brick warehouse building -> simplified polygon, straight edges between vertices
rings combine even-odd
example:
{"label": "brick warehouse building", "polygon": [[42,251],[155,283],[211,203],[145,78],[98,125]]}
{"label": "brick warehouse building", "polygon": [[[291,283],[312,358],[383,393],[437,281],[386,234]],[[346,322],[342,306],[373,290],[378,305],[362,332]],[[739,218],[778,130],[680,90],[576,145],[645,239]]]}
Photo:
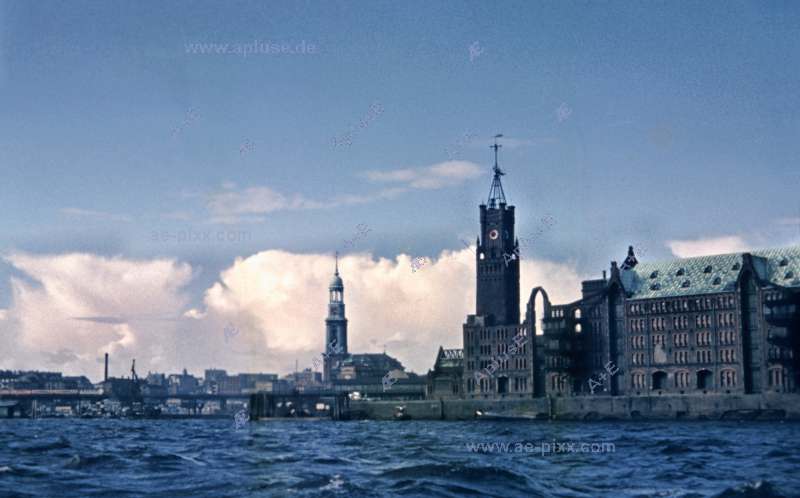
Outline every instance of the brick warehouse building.
{"label": "brick warehouse building", "polygon": [[[632,246],[621,266],[612,260],[609,275],[582,282],[582,298],[569,304],[553,305],[542,287],[531,290],[523,322],[519,322],[519,243],[514,237],[514,207],[507,204],[501,183],[495,147],[494,176],[487,204],[480,204],[480,231],[476,251],[476,314],[468,316],[463,328],[463,349],[447,357],[447,369],[440,368],[445,359],[441,349],[434,369],[428,373],[428,397],[487,399],[585,395],[734,394],[799,391],[800,378],[800,246],[654,262],[637,262]],[[541,309],[536,309],[537,296],[541,298]]]}

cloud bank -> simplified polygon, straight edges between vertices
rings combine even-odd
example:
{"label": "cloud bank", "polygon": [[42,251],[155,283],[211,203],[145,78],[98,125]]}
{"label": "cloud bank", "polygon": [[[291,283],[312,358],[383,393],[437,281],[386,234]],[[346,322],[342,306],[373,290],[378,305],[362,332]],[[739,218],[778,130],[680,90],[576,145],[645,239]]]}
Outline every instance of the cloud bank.
{"label": "cloud bank", "polygon": [[[190,265],[170,260],[134,260],[83,254],[44,256],[13,254],[5,259],[26,277],[13,279],[13,301],[0,323],[3,339],[0,349],[0,368],[49,369],[85,375],[98,381],[102,372],[101,357],[106,350],[112,354],[112,375],[124,375],[135,356],[139,370],[175,372],[184,367],[199,375],[204,368],[219,367],[233,372],[254,371],[288,373],[297,363],[300,369],[311,367],[313,358],[323,349],[328,286],[335,262],[329,255],[292,253],[269,249],[234,261],[203,294],[194,308],[185,288],[194,275]],[[340,260],[340,272],[344,280],[350,352],[387,352],[420,374],[431,368],[438,346],[462,347],[461,327],[468,313],[474,312],[474,252],[466,249],[442,252],[413,273],[409,254],[376,259],[369,254],[351,254]],[[543,285],[556,304],[579,298],[581,278],[571,265],[539,260],[522,260],[521,296],[524,302],[534,285]],[[225,327],[235,327],[237,334],[224,334]]]}

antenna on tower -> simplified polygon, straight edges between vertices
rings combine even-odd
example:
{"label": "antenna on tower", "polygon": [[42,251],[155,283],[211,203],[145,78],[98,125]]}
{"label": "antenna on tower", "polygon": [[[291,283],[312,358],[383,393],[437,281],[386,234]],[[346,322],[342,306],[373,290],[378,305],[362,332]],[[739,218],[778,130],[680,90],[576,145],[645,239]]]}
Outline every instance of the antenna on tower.
{"label": "antenna on tower", "polygon": [[497,203],[506,204],[506,200],[500,179],[505,173],[499,168],[498,161],[498,150],[503,146],[497,143],[498,138],[504,137],[501,133],[494,136],[494,144],[489,147],[494,149],[494,160],[495,160],[493,168],[494,176],[490,190],[488,200],[488,204],[489,208],[495,208]]}
{"label": "antenna on tower", "polygon": [[503,134],[496,134],[494,137],[494,144],[489,147],[494,149],[494,168],[495,172],[499,172],[500,176],[505,174],[499,169],[498,164],[498,149],[503,146],[497,143],[497,139],[503,137]]}
{"label": "antenna on tower", "polygon": [[336,251],[335,254],[335,275],[339,276],[338,265],[338,251]]}

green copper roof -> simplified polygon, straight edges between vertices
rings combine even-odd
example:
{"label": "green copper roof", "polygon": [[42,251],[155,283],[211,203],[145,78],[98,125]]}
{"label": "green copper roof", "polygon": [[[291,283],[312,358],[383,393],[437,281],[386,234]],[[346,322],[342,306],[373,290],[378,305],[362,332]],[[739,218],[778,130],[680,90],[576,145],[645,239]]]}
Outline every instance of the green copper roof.
{"label": "green copper roof", "polygon": [[[735,290],[737,280],[743,265],[743,253],[726,254],[680,259],[658,262],[639,263],[634,269],[620,271],[621,280],[631,299],[644,299],[730,292]],[[800,245],[791,247],[760,250],[750,252],[756,272],[761,279],[783,287],[800,287]]]}

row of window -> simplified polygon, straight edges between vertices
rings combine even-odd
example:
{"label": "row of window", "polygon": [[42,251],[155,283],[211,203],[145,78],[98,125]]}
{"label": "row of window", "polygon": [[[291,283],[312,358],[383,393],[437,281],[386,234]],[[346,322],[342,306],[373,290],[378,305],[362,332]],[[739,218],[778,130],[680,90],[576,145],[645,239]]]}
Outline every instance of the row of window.
{"label": "row of window", "polygon": [[503,264],[495,264],[483,263],[478,265],[478,274],[486,274],[499,273],[503,268]]}
{"label": "row of window", "polygon": [[545,357],[545,363],[546,367],[557,368],[565,368],[570,366],[570,360],[566,357],[549,355]]}
{"label": "row of window", "polygon": [[[473,378],[468,378],[466,383],[467,385],[467,392],[473,393],[471,392],[488,393],[493,392],[493,390],[496,386],[499,379],[485,377],[477,380]],[[509,387],[501,387],[501,389],[510,388],[511,392],[526,392],[528,389],[528,379],[525,377],[515,377],[507,379],[510,381]]]}
{"label": "row of window", "polygon": [[569,383],[569,377],[562,375],[551,375],[550,380],[550,390],[554,392],[567,392]]}
{"label": "row of window", "polygon": [[685,364],[689,362],[689,358],[688,351],[675,351],[673,354],[675,364]]}
{"label": "row of window", "polygon": [[[725,345],[736,344],[736,335],[735,331],[719,331],[720,344]],[[672,335],[673,339],[673,345],[677,347],[688,347],[690,342],[688,333],[676,333]],[[697,346],[711,346],[711,332],[703,331],[705,332],[696,332],[695,337]],[[631,345],[632,349],[643,349],[647,347],[646,342],[646,336],[631,336]],[[653,345],[664,344],[664,335],[653,335]]]}
{"label": "row of window", "polygon": [[772,360],[789,359],[793,359],[793,352],[791,349],[778,347],[779,346],[770,346],[768,349],[768,359]]}
{"label": "row of window", "polygon": [[676,372],[674,377],[675,387],[682,388],[686,388],[691,386],[690,375],[689,371],[680,371]]}
{"label": "row of window", "polygon": [[720,343],[725,345],[734,344],[736,343],[736,332],[732,330],[728,330],[724,331],[719,332],[720,339]]}
{"label": "row of window", "polygon": [[769,385],[780,390],[792,391],[794,387],[788,371],[786,368],[772,368],[769,372]]}
{"label": "row of window", "polygon": [[710,328],[712,320],[710,315],[705,314],[703,315],[695,315],[695,324],[696,328]]}
{"label": "row of window", "polygon": [[723,370],[720,374],[720,385],[723,387],[735,387],[737,383],[737,372],[733,370]]}
{"label": "row of window", "polygon": [[689,344],[689,337],[688,333],[677,333],[673,335],[673,341],[675,346],[682,347],[687,347]]}
{"label": "row of window", "polygon": [[523,336],[527,336],[527,331],[523,328],[518,329],[514,328],[504,328],[500,329],[482,329],[470,332],[467,333],[467,339],[476,339],[476,335],[478,340],[512,340],[516,335]]}
{"label": "row of window", "polygon": [[629,315],[638,315],[652,313],[669,313],[694,310],[710,310],[715,308],[727,309],[735,307],[735,297],[731,295],[724,296],[701,298],[696,298],[693,302],[689,299],[670,300],[645,303],[634,303],[629,305],[628,309]]}
{"label": "row of window", "polygon": [[[709,385],[712,373],[706,369],[696,374],[696,381],[689,371],[679,371],[674,373],[674,379],[673,384],[675,388],[688,388],[707,389],[713,387]],[[735,370],[726,369],[721,371],[719,375],[721,387],[735,387],[737,382],[737,376]],[[631,387],[634,389],[643,389],[647,387],[646,378],[646,374],[639,372],[633,372],[631,375]],[[771,385],[778,385],[783,386],[789,380],[787,371],[784,368],[782,372],[776,370],[774,374],[771,371]],[[653,389],[666,389],[666,372],[660,371],[653,373]],[[773,380],[775,382],[784,382],[784,384],[772,384]]]}
{"label": "row of window", "polygon": [[733,313],[722,313],[718,315],[718,321],[719,325],[725,327],[732,326],[736,326],[736,321]]}
{"label": "row of window", "polygon": [[[689,317],[686,315],[672,316],[672,328],[676,330],[684,330],[689,328]],[[711,315],[705,314],[695,316],[695,328],[710,328],[713,324]],[[666,321],[665,317],[654,317],[650,319],[650,330],[655,331],[663,331],[667,330]],[[736,323],[733,313],[723,313],[718,315],[718,325],[722,327],[732,326]],[[645,319],[631,319],[629,322],[629,329],[633,332],[647,332]]]}
{"label": "row of window", "polygon": [[776,291],[772,291],[774,292],[765,292],[764,297],[765,301],[775,301],[780,300],[784,297],[783,296],[782,292]]}
{"label": "row of window", "polygon": [[710,350],[700,350],[696,352],[696,363],[712,363],[713,359],[713,352]]}
{"label": "row of window", "polygon": [[[710,350],[697,350],[695,354],[696,363],[713,363],[713,352]],[[736,362],[736,354],[734,349],[726,349],[719,352],[720,362],[727,363],[732,363]],[[673,354],[673,362],[676,364],[689,364],[689,351],[675,351]],[[633,365],[642,365],[646,364],[646,353],[640,352],[633,352],[630,357]]]}

